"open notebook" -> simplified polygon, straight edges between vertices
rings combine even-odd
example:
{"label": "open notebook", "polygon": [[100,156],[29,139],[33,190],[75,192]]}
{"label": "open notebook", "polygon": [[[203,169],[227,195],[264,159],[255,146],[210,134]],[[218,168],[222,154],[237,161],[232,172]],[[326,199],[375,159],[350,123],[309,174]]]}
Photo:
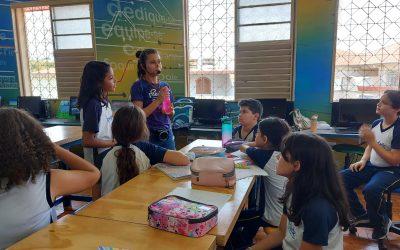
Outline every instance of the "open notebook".
{"label": "open notebook", "polygon": [[175,166],[162,163],[159,163],[154,166],[156,167],[161,171],[174,180],[177,180],[186,178],[190,178],[191,174],[190,167],[190,165],[182,166]]}

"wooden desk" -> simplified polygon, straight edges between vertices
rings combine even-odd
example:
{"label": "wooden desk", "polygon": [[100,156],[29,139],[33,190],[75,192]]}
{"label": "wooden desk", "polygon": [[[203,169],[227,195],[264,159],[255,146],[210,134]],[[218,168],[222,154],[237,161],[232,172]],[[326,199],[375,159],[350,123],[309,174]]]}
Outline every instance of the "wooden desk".
{"label": "wooden desk", "polygon": [[192,238],[159,230],[145,225],[109,220],[79,216],[68,215],[42,229],[12,246],[8,249],[96,249],[100,246],[116,247],[123,249],[169,249],[173,250],[178,249],[215,249],[216,245],[216,241],[215,236],[208,235],[198,238]]}
{"label": "wooden desk", "polygon": [[54,127],[44,128],[45,133],[50,137],[51,141],[67,149],[74,145],[81,144],[82,136],[82,128],[77,126],[52,126]]}
{"label": "wooden desk", "polygon": [[[183,187],[215,192],[232,194],[232,198],[227,202],[218,214],[218,225],[207,234],[216,235],[217,246],[225,246],[251,189],[254,183],[254,178],[247,178],[238,181],[233,189],[192,185],[190,180],[184,180],[174,181],[157,169],[150,169],[126,183],[82,210],[78,212],[78,216],[85,216],[136,223],[146,225],[148,224],[147,219],[148,207],[151,203],[160,199],[170,192],[176,187]],[[197,140],[181,150],[186,151],[195,146],[205,145],[210,146],[220,146],[222,141],[202,140]]]}
{"label": "wooden desk", "polygon": [[[52,127],[44,128],[45,133],[47,134],[52,142],[66,149],[70,149],[72,146],[82,144],[82,128],[77,126],[54,126]],[[69,195],[60,197],[55,201],[55,205],[57,205],[63,201],[64,207],[71,206],[70,200],[87,201],[92,201],[92,197],[88,196],[80,195]],[[63,168],[66,169],[66,166],[62,163]]]}

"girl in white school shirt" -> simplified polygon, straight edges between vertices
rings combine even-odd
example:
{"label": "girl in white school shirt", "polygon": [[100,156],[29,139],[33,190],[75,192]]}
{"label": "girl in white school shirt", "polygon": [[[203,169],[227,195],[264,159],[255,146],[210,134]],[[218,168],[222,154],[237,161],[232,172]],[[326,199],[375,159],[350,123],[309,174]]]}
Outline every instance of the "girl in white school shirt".
{"label": "girl in white school shirt", "polygon": [[144,111],[137,106],[121,107],[115,114],[112,126],[112,132],[117,144],[112,148],[104,152],[98,157],[96,165],[101,166],[102,181],[101,190],[101,194],[104,195],[148,169],[152,165],[163,162],[173,165],[186,165],[190,162],[188,157],[181,152],[164,148],[147,141],[139,141],[147,138],[149,133],[146,123],[146,117]]}
{"label": "girl in white school shirt", "polygon": [[[56,197],[80,192],[94,185],[100,177],[100,172],[95,166],[70,152],[52,143],[44,132],[41,124],[24,111],[16,109],[0,108],[0,115],[0,222],[0,249],[4,249],[44,227],[51,222],[56,220],[55,211],[53,207]],[[55,156],[68,165],[71,170],[51,169],[51,162]]]}
{"label": "girl in white school shirt", "polygon": [[277,174],[288,178],[285,192],[281,200],[284,206],[283,213],[278,230],[275,231],[249,249],[273,249],[282,245],[282,249],[308,249],[343,250],[343,231],[347,230],[349,223],[347,216],[348,209],[348,205],[344,189],[339,175],[336,169],[331,148],[325,140],[318,136],[310,133],[303,133],[299,132],[291,134],[283,140],[281,148],[281,155],[278,159]]}
{"label": "girl in white school shirt", "polygon": [[[114,92],[116,85],[113,70],[109,64],[101,61],[91,61],[85,65],[81,79],[80,90],[78,100],[78,105],[80,108],[81,122],[83,131],[82,136],[82,141],[84,148],[84,158],[93,164],[97,155],[111,147],[115,144],[112,138],[111,127],[113,116],[110,103],[107,96],[109,92]],[[100,197],[100,182],[92,188],[92,195],[94,200]]]}

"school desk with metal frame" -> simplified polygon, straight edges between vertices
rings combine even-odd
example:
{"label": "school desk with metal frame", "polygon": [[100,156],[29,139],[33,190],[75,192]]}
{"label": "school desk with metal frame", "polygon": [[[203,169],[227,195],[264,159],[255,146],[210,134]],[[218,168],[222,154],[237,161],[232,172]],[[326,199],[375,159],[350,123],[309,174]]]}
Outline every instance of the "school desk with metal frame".
{"label": "school desk with metal frame", "polygon": [[[68,150],[73,146],[82,144],[82,128],[77,126],[54,126],[52,127],[44,128],[45,133],[47,134],[52,142]],[[68,207],[71,206],[71,200],[78,201],[84,201],[88,202],[92,201],[92,197],[85,195],[68,195],[59,198],[53,203],[56,205],[63,203],[64,207]]]}
{"label": "school desk with metal frame", "polygon": [[[232,196],[218,213],[218,224],[207,234],[216,235],[217,246],[225,246],[253,185],[255,178],[247,178],[237,181],[234,188],[223,188],[192,185],[190,180],[186,179],[174,181],[157,169],[151,168],[111,192],[78,212],[77,216],[84,216],[135,223],[144,225],[148,224],[147,218],[149,205],[165,196],[175,188],[180,187],[231,194]],[[202,145],[209,146],[221,146],[221,141],[215,140],[197,140],[180,150],[185,153],[193,147]]]}
{"label": "school desk with metal frame", "polygon": [[159,230],[145,225],[120,221],[102,219],[71,215],[67,215],[53,223],[22,240],[7,249],[9,250],[30,249],[111,249],[110,247],[121,249],[165,249],[169,250],[184,249],[196,249],[200,250],[207,249],[211,250],[216,248],[216,236],[208,235],[198,238],[192,238]]}

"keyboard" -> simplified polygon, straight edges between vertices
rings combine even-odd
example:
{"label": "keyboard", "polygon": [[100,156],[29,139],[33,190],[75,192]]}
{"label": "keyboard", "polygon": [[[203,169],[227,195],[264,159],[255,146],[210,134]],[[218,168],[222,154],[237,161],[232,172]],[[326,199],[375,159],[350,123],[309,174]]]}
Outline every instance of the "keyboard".
{"label": "keyboard", "polygon": [[221,124],[215,124],[205,123],[195,122],[190,125],[193,128],[209,128],[216,129],[221,128]]}
{"label": "keyboard", "polygon": [[354,127],[334,127],[335,132],[338,134],[358,134],[358,128]]}

